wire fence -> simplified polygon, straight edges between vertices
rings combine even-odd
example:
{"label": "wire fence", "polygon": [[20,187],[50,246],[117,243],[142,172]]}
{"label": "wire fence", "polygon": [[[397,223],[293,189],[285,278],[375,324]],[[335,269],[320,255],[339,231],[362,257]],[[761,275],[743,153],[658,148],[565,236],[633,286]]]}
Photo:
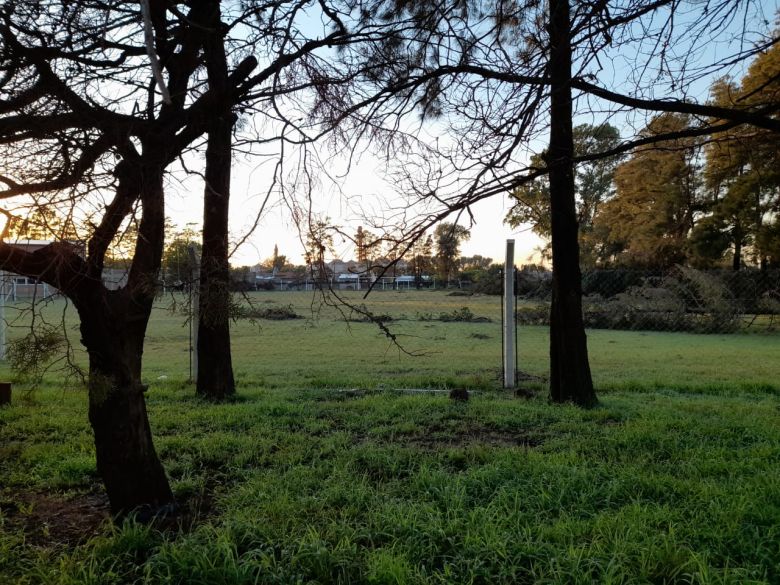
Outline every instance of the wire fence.
{"label": "wire fence", "polygon": [[[687,267],[679,266],[667,271],[596,270],[583,273],[583,311],[586,327],[605,329],[669,331],[683,331],[701,333],[730,333],[742,331],[780,332],[780,270],[703,271]],[[521,301],[518,311],[519,324],[548,325],[552,282],[550,273],[524,271],[517,271],[517,291]]]}

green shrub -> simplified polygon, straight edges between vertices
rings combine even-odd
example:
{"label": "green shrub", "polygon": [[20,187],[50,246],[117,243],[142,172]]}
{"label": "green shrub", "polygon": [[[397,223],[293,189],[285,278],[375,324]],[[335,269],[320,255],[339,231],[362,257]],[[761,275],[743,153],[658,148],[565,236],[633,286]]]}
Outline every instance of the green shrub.
{"label": "green shrub", "polygon": [[248,307],[242,306],[236,309],[236,318],[253,319],[280,320],[285,320],[300,319],[304,317],[296,313],[293,306],[290,304],[285,306],[261,308],[252,306]]}
{"label": "green shrub", "polygon": [[7,350],[7,358],[16,381],[34,386],[40,383],[44,374],[54,359],[62,354],[63,350],[67,345],[67,339],[60,327],[52,325],[43,325],[31,331],[23,337],[10,341]]}
{"label": "green shrub", "polygon": [[416,315],[416,319],[420,321],[464,322],[490,322],[490,318],[477,316],[467,307],[463,307],[459,309],[454,309],[450,312],[441,312],[436,316],[429,312],[423,313],[418,312]]}
{"label": "green shrub", "polygon": [[[623,291],[613,295],[591,294],[583,298],[583,316],[586,327],[599,329],[668,331],[683,331],[703,333],[728,333],[736,331],[740,325],[741,311],[725,282],[716,275],[691,268],[680,266],[663,278],[652,275],[646,276],[635,285],[629,286]],[[549,308],[545,306],[518,309],[518,321],[525,325],[549,325]],[[628,271],[607,271],[618,274],[620,282],[629,282]]]}

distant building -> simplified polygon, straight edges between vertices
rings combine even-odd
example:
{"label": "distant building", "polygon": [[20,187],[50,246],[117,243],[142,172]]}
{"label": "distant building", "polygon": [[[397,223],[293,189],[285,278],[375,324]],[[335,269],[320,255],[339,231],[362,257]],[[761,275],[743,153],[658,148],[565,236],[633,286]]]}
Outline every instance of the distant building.
{"label": "distant building", "polygon": [[342,274],[353,273],[358,273],[365,270],[365,263],[361,263],[353,260],[346,261],[339,259],[335,259],[326,263],[325,265],[328,271],[333,275],[337,277]]}
{"label": "distant building", "polygon": [[[399,260],[381,275],[381,268],[391,263],[387,258],[378,259],[369,267],[365,261],[334,259],[327,262],[319,269],[315,266],[303,270],[272,270],[259,264],[251,267],[249,271],[250,286],[257,290],[312,290],[318,287],[332,287],[338,290],[367,290],[372,287],[377,290],[385,290],[415,288],[417,284],[414,276],[403,274],[408,268],[409,264],[403,260]],[[434,282],[432,277],[425,275],[422,279],[422,287],[429,288]]]}

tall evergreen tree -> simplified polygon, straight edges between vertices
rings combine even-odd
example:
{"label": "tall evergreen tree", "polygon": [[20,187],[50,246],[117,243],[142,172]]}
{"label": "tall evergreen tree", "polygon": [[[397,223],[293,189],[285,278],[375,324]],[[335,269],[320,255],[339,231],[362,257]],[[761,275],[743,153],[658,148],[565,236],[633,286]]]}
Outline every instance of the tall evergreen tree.
{"label": "tall evergreen tree", "polygon": [[470,231],[463,226],[446,222],[443,222],[436,226],[434,233],[434,241],[436,250],[435,255],[437,275],[445,286],[451,281],[457,277],[458,267],[458,259],[460,255],[460,247],[461,243],[470,237]]}
{"label": "tall evergreen tree", "polygon": [[[580,246],[580,263],[582,267],[592,267],[604,261],[608,248],[604,232],[595,228],[595,220],[603,204],[613,197],[614,190],[613,183],[615,169],[621,157],[617,155],[613,157],[598,158],[579,162],[575,167],[576,204]],[[550,208],[549,173],[516,188],[511,195],[516,201],[504,220],[513,227],[531,223],[534,232],[549,240],[551,234],[550,225],[551,221]],[[575,158],[584,158],[614,149],[620,144],[619,129],[609,124],[595,125],[583,124],[573,128],[573,135]],[[536,154],[531,158],[531,166],[538,168],[545,165],[543,156]]]}
{"label": "tall evergreen tree", "polygon": [[420,289],[423,285],[424,277],[429,276],[434,267],[433,260],[433,239],[431,235],[422,235],[412,246],[410,252],[411,259],[409,264],[411,273],[414,277],[416,288]]}
{"label": "tall evergreen tree", "polygon": [[[625,265],[649,267],[667,267],[685,260],[688,234],[693,227],[695,214],[699,208],[696,159],[697,153],[697,141],[687,138],[639,147],[629,159],[618,166],[615,173],[616,196],[605,204],[596,222],[596,228],[607,232],[607,241],[617,252],[614,257],[615,262]],[[689,122],[686,116],[677,114],[660,114],[641,132],[642,136],[651,137],[681,131],[688,127]]]}
{"label": "tall evergreen tree", "polygon": [[[750,249],[753,261],[764,268],[773,257],[775,226],[780,208],[780,147],[772,134],[765,130],[748,127],[738,127],[713,138],[706,148],[705,183],[707,187],[709,217],[696,228],[693,238],[693,251],[699,259],[717,260],[730,250],[732,268],[738,271],[745,262],[745,251]],[[780,48],[776,45],[758,55],[739,84],[729,79],[721,79],[712,86],[713,102],[723,107],[740,108],[780,108]]]}

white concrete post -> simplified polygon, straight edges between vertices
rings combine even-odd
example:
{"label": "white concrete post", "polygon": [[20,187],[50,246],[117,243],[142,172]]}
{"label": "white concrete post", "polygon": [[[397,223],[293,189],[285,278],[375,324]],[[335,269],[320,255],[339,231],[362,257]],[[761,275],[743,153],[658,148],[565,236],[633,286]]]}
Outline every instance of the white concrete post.
{"label": "white concrete post", "polygon": [[503,322],[504,328],[503,332],[504,344],[503,368],[504,376],[504,388],[510,389],[515,387],[515,324],[514,315],[515,311],[514,270],[514,239],[509,239],[506,243],[506,254],[504,271],[503,308]]}

